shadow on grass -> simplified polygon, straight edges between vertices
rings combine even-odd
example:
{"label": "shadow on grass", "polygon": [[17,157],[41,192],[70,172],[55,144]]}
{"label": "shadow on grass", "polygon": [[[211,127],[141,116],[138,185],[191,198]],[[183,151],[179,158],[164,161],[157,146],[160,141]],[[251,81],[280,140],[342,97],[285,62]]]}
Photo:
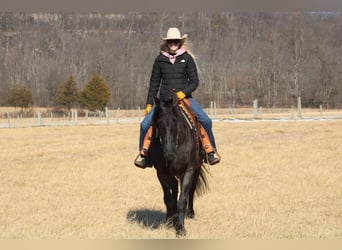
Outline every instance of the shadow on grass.
{"label": "shadow on grass", "polygon": [[130,210],[127,215],[127,220],[131,223],[137,223],[145,227],[156,229],[158,228],[165,223],[165,218],[166,214],[160,211],[152,210],[143,209],[139,210]]}

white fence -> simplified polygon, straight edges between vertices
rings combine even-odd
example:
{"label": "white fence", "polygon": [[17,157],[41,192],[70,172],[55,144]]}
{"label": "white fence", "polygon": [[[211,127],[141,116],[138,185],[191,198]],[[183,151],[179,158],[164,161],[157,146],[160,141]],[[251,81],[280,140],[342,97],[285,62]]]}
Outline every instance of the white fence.
{"label": "white fence", "polygon": [[116,123],[139,122],[143,119],[143,113],[139,108],[135,110],[122,110],[119,108],[115,110],[110,110],[106,107],[105,112],[94,112],[84,111],[73,109],[67,114],[62,115],[47,111],[37,111],[33,112],[33,116],[29,117],[24,117],[18,113],[10,112],[2,113],[0,117],[0,128],[30,127],[39,126],[59,126],[82,125],[106,125]]}
{"label": "white fence", "polygon": [[[104,112],[92,112],[73,109],[66,115],[59,115],[50,111],[42,110],[33,111],[31,117],[24,117],[17,112],[4,112],[0,113],[0,128],[32,127],[47,126],[61,126],[84,125],[105,125],[125,123],[140,123],[144,117],[144,111],[139,108],[130,110],[114,109],[110,110],[106,108]],[[209,107],[204,109],[207,114],[215,121],[231,121],[235,122],[240,121],[278,120],[286,121],[301,120],[315,120],[342,119],[342,110],[323,110],[322,106],[317,109],[302,109],[299,98],[297,107],[281,108],[264,108],[258,106],[258,101],[254,100],[250,108],[236,108],[232,107],[224,108],[217,108],[215,102],[210,102]]]}

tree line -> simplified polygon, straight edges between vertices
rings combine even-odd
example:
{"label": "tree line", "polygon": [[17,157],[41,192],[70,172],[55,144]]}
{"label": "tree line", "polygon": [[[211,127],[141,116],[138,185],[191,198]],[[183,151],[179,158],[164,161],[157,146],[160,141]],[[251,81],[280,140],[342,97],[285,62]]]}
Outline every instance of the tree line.
{"label": "tree line", "polygon": [[[83,90],[79,90],[74,80],[73,76],[70,76],[68,80],[60,84],[57,89],[55,96],[53,96],[54,102],[54,112],[63,112],[63,110],[69,113],[72,108],[83,108],[87,109],[91,111],[105,111],[105,109],[108,105],[110,98],[110,88],[103,80],[99,75],[94,75],[85,86]],[[16,85],[11,87],[8,93],[7,98],[8,98],[7,103],[15,108],[19,107],[21,109],[20,112],[23,113],[24,109],[29,108],[34,103],[31,91],[27,87],[23,85]]]}
{"label": "tree line", "polygon": [[340,37],[342,30],[342,13],[314,13],[294,12],[288,13],[268,12],[234,13],[226,12],[167,13],[163,12],[143,13],[4,13],[0,14],[0,105],[8,105],[8,93],[15,86],[25,86],[32,94],[33,105],[49,107],[59,105],[55,98],[61,84],[72,76],[77,88],[83,90],[91,77],[98,75],[109,87],[108,107],[134,108],[145,105],[147,91],[153,62],[158,53],[161,41],[160,36],[165,36],[168,28],[175,26],[188,35],[187,41],[196,58],[201,83],[193,96],[204,106],[208,106],[211,101],[215,101],[218,107],[225,107],[250,105],[254,99],[258,99],[259,105],[266,107],[278,107],[295,105],[297,97],[301,97],[303,107],[317,107],[321,105],[329,108],[342,107],[342,41]]}

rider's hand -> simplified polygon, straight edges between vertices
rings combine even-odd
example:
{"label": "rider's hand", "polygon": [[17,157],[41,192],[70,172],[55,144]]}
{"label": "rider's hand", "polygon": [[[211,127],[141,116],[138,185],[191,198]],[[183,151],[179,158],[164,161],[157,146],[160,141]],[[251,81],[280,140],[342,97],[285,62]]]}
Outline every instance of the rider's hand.
{"label": "rider's hand", "polygon": [[152,105],[151,104],[147,104],[144,112],[145,117],[150,111],[152,107]]}
{"label": "rider's hand", "polygon": [[182,91],[180,91],[176,93],[178,100],[179,101],[183,100],[185,97],[186,96],[184,92]]}

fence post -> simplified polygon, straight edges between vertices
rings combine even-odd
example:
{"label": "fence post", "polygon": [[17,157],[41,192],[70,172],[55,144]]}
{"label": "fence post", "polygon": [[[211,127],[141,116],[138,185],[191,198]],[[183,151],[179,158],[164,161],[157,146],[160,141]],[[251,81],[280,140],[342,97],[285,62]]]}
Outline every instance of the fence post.
{"label": "fence post", "polygon": [[108,107],[105,107],[105,112],[107,123],[108,125],[109,123],[109,116]]}
{"label": "fence post", "polygon": [[37,114],[38,119],[38,123],[40,127],[42,124],[42,115],[40,111],[38,111],[38,116]]}
{"label": "fence post", "polygon": [[138,120],[140,123],[142,119],[141,118],[141,110],[139,109],[141,109],[139,105],[138,107],[138,116],[137,114],[138,118]]}
{"label": "fence post", "polygon": [[234,115],[234,111],[232,107],[229,107],[228,110],[228,114]]}
{"label": "fence post", "polygon": [[321,104],[320,106],[320,116],[322,116],[323,110],[323,108]]}
{"label": "fence post", "polygon": [[297,104],[298,114],[298,119],[302,119],[302,115],[301,102],[301,97],[299,96],[297,100]]}
{"label": "fence post", "polygon": [[10,119],[10,115],[8,111],[7,114],[8,125],[9,129],[11,126]]}
{"label": "fence post", "polygon": [[216,118],[216,102],[214,101],[210,101],[210,116]]}
{"label": "fence post", "polygon": [[75,124],[79,123],[78,122],[78,116],[77,109],[74,109],[74,116]]}
{"label": "fence post", "polygon": [[255,118],[258,114],[258,100],[256,99],[254,100],[253,101],[253,114]]}
{"label": "fence post", "polygon": [[119,116],[120,111],[120,107],[118,107],[116,114],[116,119],[117,117],[116,121],[117,119],[117,123],[119,123],[119,118],[120,114]]}

